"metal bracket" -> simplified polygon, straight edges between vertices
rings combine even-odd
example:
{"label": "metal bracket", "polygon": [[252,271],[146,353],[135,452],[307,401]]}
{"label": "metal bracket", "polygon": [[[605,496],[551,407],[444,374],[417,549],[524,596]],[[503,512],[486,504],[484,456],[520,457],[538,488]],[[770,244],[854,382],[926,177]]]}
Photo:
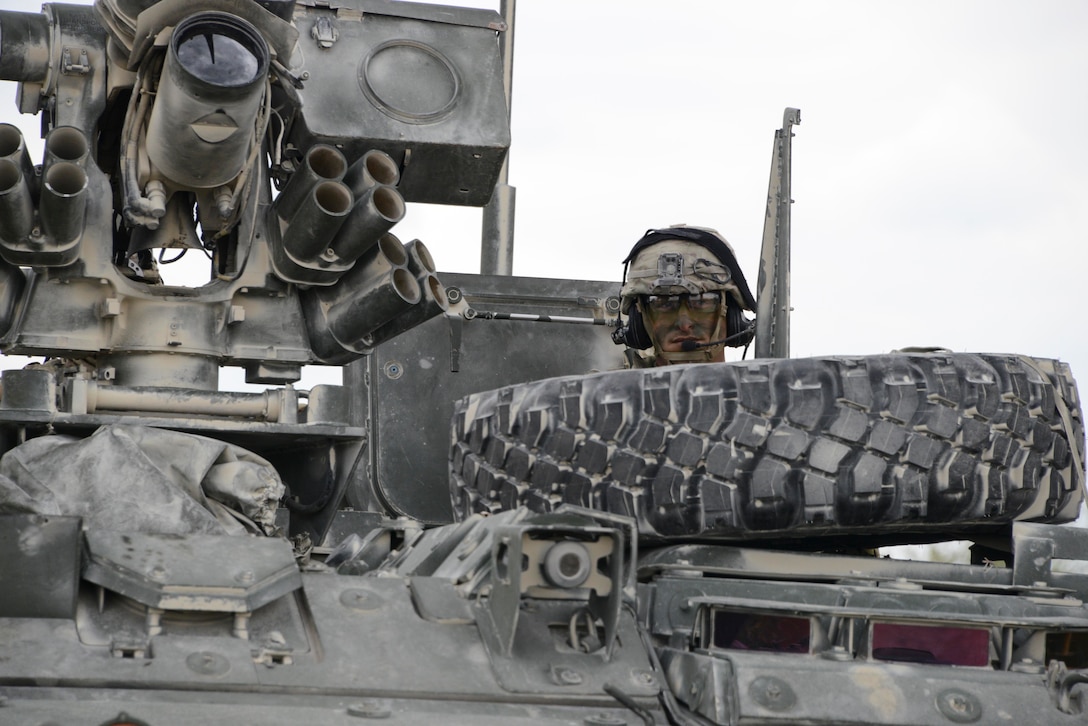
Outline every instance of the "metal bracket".
{"label": "metal bracket", "polygon": [[[512,652],[523,598],[583,601],[590,625],[599,618],[603,621],[605,634],[600,646],[607,660],[611,659],[617,631],[620,607],[622,603],[627,543],[622,529],[573,523],[569,514],[537,517],[534,521],[497,528],[492,545],[491,593],[488,602],[489,621],[501,655],[509,656]],[[580,556],[586,560],[584,580],[575,583],[557,583],[548,574],[551,555],[564,551],[552,549],[570,544],[585,553]],[[607,562],[607,572],[600,569],[598,562]]]}
{"label": "metal bracket", "polygon": [[662,253],[658,259],[658,278],[654,283],[655,287],[669,287],[683,285],[685,273],[684,266],[684,259],[682,254],[674,253]]}
{"label": "metal bracket", "polygon": [[333,22],[329,17],[323,16],[318,18],[311,30],[311,36],[320,48],[327,49],[332,47],[338,39],[338,31]]}
{"label": "metal bracket", "polygon": [[1088,534],[1081,528],[1021,522],[1014,522],[1013,527],[1013,586],[1036,587],[1052,584],[1055,576],[1050,567],[1054,559],[1088,560]]}
{"label": "metal bracket", "polygon": [[[91,69],[88,52],[84,49],[76,49],[65,47],[62,52],[61,65],[61,72],[66,75],[77,75],[84,76],[89,74]],[[73,62],[73,53],[78,50],[79,56],[79,62]]]}
{"label": "metal bracket", "polygon": [[463,333],[463,322],[461,317],[457,315],[446,315],[449,326],[450,340],[450,372],[459,372],[460,368],[460,359],[462,347]]}

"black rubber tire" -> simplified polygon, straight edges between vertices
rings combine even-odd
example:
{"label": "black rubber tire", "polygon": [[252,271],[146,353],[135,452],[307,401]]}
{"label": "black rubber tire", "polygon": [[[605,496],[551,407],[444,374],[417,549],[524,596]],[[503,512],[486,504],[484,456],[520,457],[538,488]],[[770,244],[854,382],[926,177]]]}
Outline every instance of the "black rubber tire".
{"label": "black rubber tire", "polygon": [[653,539],[709,538],[734,539],[949,529],[992,528],[1019,519],[1053,522],[1075,519],[1084,493],[1084,428],[1076,387],[1066,363],[1020,356],[948,353],[896,354],[875,356],[810,358],[674,366],[549,379],[472,395],[456,403],[450,461],[454,508],[460,518],[474,512],[497,512],[522,505],[545,512],[564,502],[634,517],[642,535]]}

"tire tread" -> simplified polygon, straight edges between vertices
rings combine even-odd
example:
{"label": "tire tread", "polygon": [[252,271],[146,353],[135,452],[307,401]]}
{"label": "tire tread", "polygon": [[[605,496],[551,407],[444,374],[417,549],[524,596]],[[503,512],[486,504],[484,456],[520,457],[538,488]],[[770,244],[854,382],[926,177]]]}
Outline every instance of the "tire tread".
{"label": "tire tread", "polygon": [[936,527],[989,528],[1026,517],[1039,521],[1065,521],[1074,516],[1084,493],[1084,429],[1077,390],[1068,366],[1060,362],[1016,356],[956,353],[902,354],[877,356],[768,360],[608,372],[521,384],[466,397],[456,404],[449,466],[455,509],[460,516],[525,506],[545,512],[567,502],[636,517],[642,536],[658,539],[702,537],[741,539],[762,536],[909,531]]}

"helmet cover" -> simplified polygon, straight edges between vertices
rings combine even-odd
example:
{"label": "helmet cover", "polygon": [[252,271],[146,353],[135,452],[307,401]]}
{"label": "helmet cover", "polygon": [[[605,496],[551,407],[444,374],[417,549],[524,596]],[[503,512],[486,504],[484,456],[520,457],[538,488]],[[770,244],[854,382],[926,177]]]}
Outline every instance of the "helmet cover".
{"label": "helmet cover", "polygon": [[643,295],[672,295],[719,291],[726,292],[731,299],[729,304],[754,312],[755,302],[737,262],[732,246],[716,231],[708,228],[680,226],[648,231],[632,250],[625,261],[624,285],[621,290],[621,310],[627,314],[637,297]]}

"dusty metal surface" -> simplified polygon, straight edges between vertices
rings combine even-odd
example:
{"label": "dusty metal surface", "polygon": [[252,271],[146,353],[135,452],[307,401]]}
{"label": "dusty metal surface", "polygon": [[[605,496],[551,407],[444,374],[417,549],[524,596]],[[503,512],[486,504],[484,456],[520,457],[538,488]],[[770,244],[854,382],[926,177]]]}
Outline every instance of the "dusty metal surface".
{"label": "dusty metal surface", "polygon": [[[386,0],[97,0],[94,6],[46,4],[41,13],[0,11],[0,79],[18,82],[17,111],[42,115],[45,151],[35,160],[16,126],[0,123],[0,352],[49,358],[3,375],[0,419],[0,722],[21,724],[354,723],[359,719],[456,724],[855,724],[1084,723],[1088,703],[1088,574],[1071,570],[1088,560],[1088,532],[1044,523],[1068,519],[1083,497],[1083,417],[1069,367],[1008,355],[998,367],[962,369],[967,356],[741,363],[732,377],[711,366],[628,372],[609,332],[623,324],[616,282],[512,277],[514,189],[508,185],[514,0],[502,0],[501,12]],[[757,355],[789,356],[790,132],[800,112],[788,108],[774,146],[759,283]],[[424,243],[394,237],[410,201],[485,207],[480,275],[438,273]],[[972,564],[896,561],[871,554],[880,543],[957,537],[968,514],[976,524]],[[208,255],[208,278],[194,287],[162,284],[154,255]],[[294,387],[305,364],[344,365],[344,386]],[[222,366],[240,367],[264,392],[219,391]],[[111,436],[129,443],[105,455],[88,445]],[[730,525],[744,531],[744,546],[719,543]],[[995,521],[1007,506],[1038,522]],[[894,532],[876,518],[886,509],[903,520]]]}
{"label": "dusty metal surface", "polygon": [[[448,485],[446,444],[454,401],[471,392],[509,383],[620,367],[623,361],[607,336],[608,323],[615,319],[615,284],[589,281],[445,274],[446,290],[453,298],[450,315],[435,318],[379,347],[371,357],[345,368],[345,384],[353,393],[354,410],[365,412],[376,441],[368,450],[369,465],[348,496],[358,505],[375,495],[391,510],[424,522],[441,523],[453,520]],[[556,351],[559,355],[542,355],[542,351]]]}

